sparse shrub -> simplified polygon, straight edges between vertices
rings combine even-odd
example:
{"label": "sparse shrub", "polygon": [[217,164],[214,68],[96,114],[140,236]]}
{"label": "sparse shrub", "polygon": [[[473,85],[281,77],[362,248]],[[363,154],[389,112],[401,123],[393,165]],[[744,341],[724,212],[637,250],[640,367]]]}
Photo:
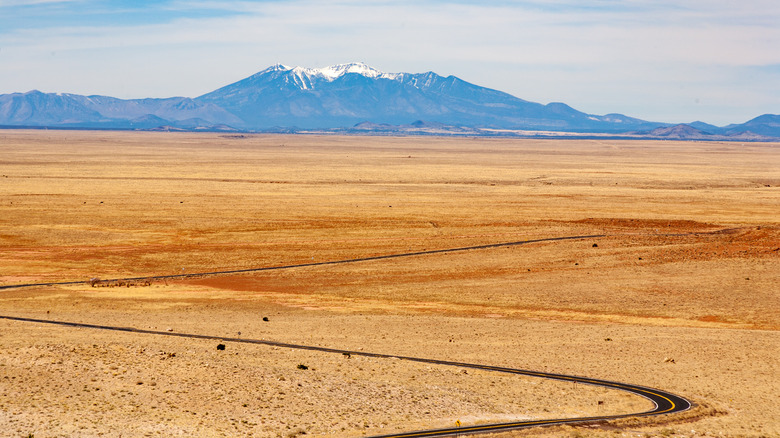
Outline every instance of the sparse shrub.
{"label": "sparse shrub", "polygon": [[301,428],[297,428],[297,429],[290,431],[287,435],[286,434],[287,438],[294,438],[302,435],[306,435],[306,431]]}

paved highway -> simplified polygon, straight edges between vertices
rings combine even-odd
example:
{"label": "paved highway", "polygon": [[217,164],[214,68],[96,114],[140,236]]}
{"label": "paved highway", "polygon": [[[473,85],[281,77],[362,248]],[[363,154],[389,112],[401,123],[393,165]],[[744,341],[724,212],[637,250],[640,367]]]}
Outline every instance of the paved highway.
{"label": "paved highway", "polygon": [[[207,335],[167,332],[126,327],[121,327],[19,317],[0,315],[0,319],[25,322],[60,325],[70,327],[119,331],[141,334],[171,336],[198,339],[206,339],[227,342],[258,344],[287,348],[300,349],[377,358],[394,358],[414,362],[434,364],[521,375],[587,384],[626,391],[643,397],[653,402],[656,407],[649,411],[619,415],[555,419],[500,423],[408,432],[377,436],[369,438],[406,438],[439,437],[487,433],[547,425],[596,422],[628,417],[657,415],[685,411],[691,407],[691,403],[682,397],[657,389],[605,380],[527,370],[431,359],[354,351],[253,339],[231,338]],[[317,262],[268,267],[183,274],[112,279],[103,281],[122,281],[157,280],[232,274],[353,263],[396,258],[524,245],[530,243],[599,238],[606,236],[602,234],[558,237],[508,242],[484,245],[403,253],[333,261]],[[5,289],[45,286],[83,284],[89,283],[89,280],[79,281],[21,284],[0,286],[0,290]]]}
{"label": "paved highway", "polygon": [[359,356],[383,359],[398,359],[406,361],[514,374],[587,384],[626,391],[651,400],[656,407],[648,411],[621,415],[552,419],[489,424],[407,432],[370,437],[371,438],[408,438],[439,437],[496,432],[547,425],[596,422],[629,417],[667,414],[684,411],[691,407],[691,403],[684,398],[661,390],[635,385],[599,379],[502,367],[423,358],[329,348],[325,347],[302,345],[264,340],[236,338],[140,329],[136,328],[101,325],[0,315],[0,319],[13,321],[56,325],[77,328],[98,329],[142,334],[213,340],[225,342],[256,344],[279,347]]}

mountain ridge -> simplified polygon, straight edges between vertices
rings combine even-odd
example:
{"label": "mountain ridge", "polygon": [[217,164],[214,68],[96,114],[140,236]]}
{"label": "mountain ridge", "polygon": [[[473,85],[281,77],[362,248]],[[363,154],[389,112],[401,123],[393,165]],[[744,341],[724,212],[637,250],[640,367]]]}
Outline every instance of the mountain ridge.
{"label": "mountain ridge", "polygon": [[330,128],[351,126],[364,120],[401,125],[417,119],[425,119],[447,124],[477,127],[503,128],[625,131],[631,129],[652,128],[665,124],[645,121],[621,115],[614,117],[585,114],[561,103],[543,104],[527,101],[498,90],[477,86],[451,75],[444,77],[430,71],[423,73],[384,73],[361,63],[351,63],[316,69],[286,66],[278,64],[251,76],[195,98],[196,101],[212,103],[226,109],[244,120],[251,127],[276,126],[295,126],[303,128]]}
{"label": "mountain ridge", "polygon": [[[399,126],[408,131],[414,121],[426,120],[427,126],[452,126],[454,132],[486,132],[490,130],[518,130],[593,133],[641,133],[668,138],[671,134],[652,131],[658,128],[671,128],[676,124],[647,121],[616,113],[601,115],[587,114],[561,102],[543,104],[524,100],[501,91],[472,84],[452,75],[441,76],[431,71],[423,73],[384,73],[359,61],[320,68],[292,67],[277,63],[250,76],[194,98],[185,97],[125,99],[96,95],[85,96],[65,93],[43,93],[38,90],[0,95],[0,125],[96,129],[151,129],[163,127],[186,130],[231,129],[247,131],[310,130],[348,130],[365,121],[378,126]],[[690,123],[691,130],[677,130],[680,137],[737,136],[748,131],[759,137],[780,137],[780,116],[765,114],[742,124],[734,124],[721,128],[700,122]]]}

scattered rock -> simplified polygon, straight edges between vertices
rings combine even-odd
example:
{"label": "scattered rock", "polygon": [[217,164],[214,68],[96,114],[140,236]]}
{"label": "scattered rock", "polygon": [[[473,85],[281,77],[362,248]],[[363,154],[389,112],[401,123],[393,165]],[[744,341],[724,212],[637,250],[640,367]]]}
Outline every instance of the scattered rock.
{"label": "scattered rock", "polygon": [[165,360],[171,358],[176,357],[176,353],[167,353],[163,351],[161,351],[160,354],[161,355],[160,360]]}
{"label": "scattered rock", "polygon": [[666,363],[675,363],[675,360],[673,358],[665,357],[663,362]]}
{"label": "scattered rock", "polygon": [[217,350],[225,350],[226,347],[225,344],[218,344],[217,346]]}
{"label": "scattered rock", "polygon": [[597,248],[598,246],[599,245],[595,243],[591,246],[594,248]]}
{"label": "scattered rock", "polygon": [[307,370],[308,368],[309,367],[303,364],[299,364],[298,363],[297,368],[303,370]]}
{"label": "scattered rock", "polygon": [[269,318],[268,317],[264,317],[261,319],[265,322],[268,322],[269,320]]}

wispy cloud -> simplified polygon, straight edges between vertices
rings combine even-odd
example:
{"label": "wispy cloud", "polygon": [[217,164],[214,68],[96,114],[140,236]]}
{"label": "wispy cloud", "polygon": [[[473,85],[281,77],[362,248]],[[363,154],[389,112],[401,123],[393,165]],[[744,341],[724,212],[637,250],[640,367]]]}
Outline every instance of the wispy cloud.
{"label": "wispy cloud", "polygon": [[[734,99],[722,90],[749,95],[756,86],[739,78],[743,68],[780,65],[780,2],[751,0],[739,2],[691,0],[685,1],[501,1],[473,2],[450,0],[426,1],[344,0],[326,3],[309,0],[283,1],[204,1],[118,2],[107,8],[106,3],[87,0],[93,8],[76,7],[75,1],[45,2],[38,14],[27,8],[17,21],[36,19],[36,25],[6,25],[0,17],[0,82],[7,92],[52,85],[57,91],[94,92],[131,96],[183,94],[195,95],[240,78],[276,62],[312,66],[320,66],[359,59],[387,71],[438,71],[538,101],[562,100],[588,112],[632,111],[634,115],[658,119],[669,108],[716,111]],[[74,2],[71,12],[39,19],[47,8],[67,9]],[[19,1],[0,1],[0,8],[20,10]],[[780,87],[780,80],[762,85],[770,96]],[[52,71],[63,72],[53,79]]]}

